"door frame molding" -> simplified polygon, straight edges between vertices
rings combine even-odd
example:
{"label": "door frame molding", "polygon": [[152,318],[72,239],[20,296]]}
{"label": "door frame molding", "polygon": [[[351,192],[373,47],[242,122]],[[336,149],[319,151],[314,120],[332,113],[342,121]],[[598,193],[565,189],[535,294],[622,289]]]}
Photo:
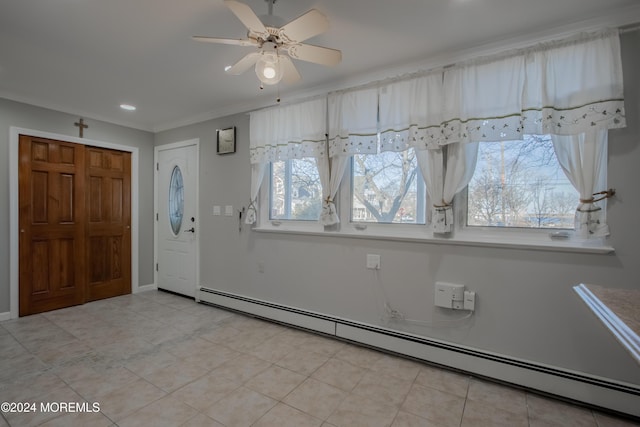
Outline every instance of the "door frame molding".
{"label": "door frame molding", "polygon": [[[161,151],[192,146],[196,147],[196,169],[195,196],[196,210],[198,217],[196,225],[200,231],[200,219],[201,215],[200,206],[200,192],[199,188],[200,180],[200,138],[185,140],[172,143],[155,146],[154,151],[154,245],[154,282],[157,287],[158,281],[158,271],[156,267],[158,262],[159,241],[158,234],[158,221],[156,215],[159,215],[158,198],[159,183],[158,185],[159,173],[157,166],[160,152]],[[197,300],[198,291],[200,280],[200,241],[199,234],[196,233],[195,285],[194,294]]]}
{"label": "door frame molding", "polygon": [[10,255],[9,253],[10,277],[9,297],[10,303],[10,319],[18,318],[19,312],[19,206],[18,202],[19,184],[19,138],[21,134],[73,143],[117,150],[131,153],[131,291],[136,294],[139,290],[139,224],[139,148],[95,140],[11,126],[9,142],[9,181],[10,185],[9,212],[10,219],[9,223]]}

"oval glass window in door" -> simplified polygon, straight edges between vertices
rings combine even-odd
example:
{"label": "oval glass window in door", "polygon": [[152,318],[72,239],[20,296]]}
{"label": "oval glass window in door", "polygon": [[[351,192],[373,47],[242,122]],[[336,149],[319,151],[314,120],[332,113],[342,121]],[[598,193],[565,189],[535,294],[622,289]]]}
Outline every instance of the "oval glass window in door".
{"label": "oval glass window in door", "polygon": [[181,228],[183,219],[184,205],[184,196],[183,177],[180,168],[176,165],[172,172],[169,185],[168,209],[169,221],[173,234],[177,236]]}

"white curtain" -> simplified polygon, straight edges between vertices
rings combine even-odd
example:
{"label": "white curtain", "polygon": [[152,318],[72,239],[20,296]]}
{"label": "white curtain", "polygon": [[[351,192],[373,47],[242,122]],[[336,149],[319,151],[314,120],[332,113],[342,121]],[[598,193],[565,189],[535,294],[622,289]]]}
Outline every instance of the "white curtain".
{"label": "white curtain", "polygon": [[377,88],[371,88],[347,92],[330,94],[328,99],[329,119],[329,157],[348,156],[355,154],[376,154],[378,149],[378,128],[377,124],[378,110],[378,97]]}
{"label": "white curtain", "polygon": [[335,156],[330,159],[326,156],[316,158],[320,178],[322,185],[322,208],[319,221],[324,226],[328,226],[340,223],[334,200],[340,186],[340,184],[350,157],[346,156]]}
{"label": "white curtain", "polygon": [[380,139],[380,151],[404,151],[412,147],[418,150],[438,147],[441,133],[443,94],[442,71],[388,84],[379,88],[379,117]]}
{"label": "white curtain", "polygon": [[434,233],[450,233],[454,222],[453,207],[452,203],[455,195],[467,186],[473,176],[477,159],[478,143],[457,143],[434,149],[416,151],[417,159],[432,203],[431,218],[431,226]]}
{"label": "white curtain", "polygon": [[593,194],[606,190],[606,175],[602,165],[606,163],[607,153],[607,143],[608,133],[606,129],[591,130],[577,135],[553,135],[552,138],[555,152],[560,165],[570,181],[580,194],[580,200],[576,210],[575,221],[575,228],[579,237],[584,238],[604,237],[608,235],[609,231],[602,208],[597,204]]}
{"label": "white curtain", "polygon": [[322,193],[323,199],[320,223],[325,226],[334,225],[340,222],[334,201],[351,154],[369,154],[376,153],[378,148],[377,123],[377,116],[378,100],[377,89],[373,88],[343,93],[335,93],[328,96],[328,124],[329,128],[328,137],[328,156],[317,158],[318,169],[323,189]]}
{"label": "white curtain", "polygon": [[530,107],[526,124],[531,132],[552,134],[554,149],[560,165],[570,181],[580,194],[575,216],[575,228],[579,238],[600,238],[609,234],[606,218],[601,206],[594,202],[593,194],[607,190],[606,174],[602,167],[606,164],[608,129],[625,127],[623,92],[623,80],[618,32],[610,31],[568,41],[544,51],[537,51],[532,54],[528,66],[528,75],[532,76],[526,87],[526,101]]}
{"label": "white curtain", "polygon": [[245,219],[245,224],[255,224],[257,220],[257,201],[261,185],[263,180],[265,169],[267,165],[266,163],[255,163],[251,165],[251,177],[250,200]]}
{"label": "white curtain", "polygon": [[622,63],[621,62],[619,36],[616,30],[577,36],[567,40],[548,44],[525,54],[527,59],[527,81],[524,88],[523,111],[523,125],[526,133],[533,134],[577,135],[592,129],[608,129],[625,127]]}
{"label": "white curtain", "polygon": [[462,143],[486,141],[516,140],[522,139],[522,118],[523,90],[526,79],[525,72],[525,58],[521,54],[491,60],[487,59],[471,61],[444,71],[444,120],[441,127],[442,134],[439,143],[443,145],[453,143]]}
{"label": "white curtain", "polygon": [[257,198],[267,164],[275,161],[313,157],[318,158],[326,156],[326,97],[296,104],[256,111],[250,114],[250,161],[252,165],[251,190],[249,208],[246,219],[246,223],[253,224],[257,221]]}
{"label": "white curtain", "polygon": [[[432,222],[437,232],[449,232],[453,221],[451,204],[455,194],[467,185],[474,172],[478,142],[519,140],[526,134],[553,134],[556,151],[576,153],[575,143],[565,148],[564,136],[573,141],[603,130],[625,126],[619,35],[616,30],[582,34],[572,38],[466,62],[444,70],[375,87],[330,94],[327,108],[322,105],[265,110],[251,114],[251,164],[308,156],[316,158],[323,188],[323,224],[338,223],[334,201],[349,156],[357,154],[374,154],[380,151],[402,151],[414,147],[433,205]],[[563,166],[569,176],[598,177],[597,166],[571,153],[571,161],[580,167]],[[597,181],[591,186],[584,177],[585,184],[578,189],[585,201],[592,196],[587,193],[599,188]],[[325,143],[325,125],[328,117],[328,141]],[[591,235],[607,232],[594,230]]]}

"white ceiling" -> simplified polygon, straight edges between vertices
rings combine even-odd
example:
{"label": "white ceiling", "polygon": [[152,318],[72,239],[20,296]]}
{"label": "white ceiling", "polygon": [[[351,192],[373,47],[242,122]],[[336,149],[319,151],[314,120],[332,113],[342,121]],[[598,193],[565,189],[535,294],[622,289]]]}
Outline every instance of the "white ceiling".
{"label": "white ceiling", "polygon": [[[244,56],[252,48],[194,42],[191,35],[244,38],[247,31],[221,0],[0,0],[0,97],[11,99],[83,116],[151,131],[156,131],[275,103],[277,95],[273,86],[260,91],[258,79],[251,70],[240,76],[228,76],[223,69]],[[291,85],[280,84],[280,94],[283,100],[343,87],[407,71],[434,58],[444,58],[454,53],[472,54],[477,47],[504,44],[597,25],[621,25],[640,21],[640,1],[634,0],[276,0],[274,13],[289,22],[313,7],[326,14],[330,22],[329,30],[307,42],[343,50],[343,60],[336,68],[295,61],[303,80]],[[267,13],[266,0],[243,0],[259,15]],[[120,110],[120,103],[131,103],[139,108],[134,113]]]}

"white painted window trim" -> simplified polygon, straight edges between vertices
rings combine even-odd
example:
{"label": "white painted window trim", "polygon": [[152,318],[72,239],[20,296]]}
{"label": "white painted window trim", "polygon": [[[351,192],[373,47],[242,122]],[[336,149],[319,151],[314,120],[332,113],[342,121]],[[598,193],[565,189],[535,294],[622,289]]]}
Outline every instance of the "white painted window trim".
{"label": "white painted window trim", "polygon": [[347,166],[338,195],[336,204],[341,223],[336,226],[324,227],[317,221],[269,220],[270,168],[266,168],[264,180],[259,195],[259,219],[253,230],[262,233],[273,233],[305,235],[412,242],[430,244],[532,250],[560,252],[603,254],[613,253],[615,249],[607,244],[605,239],[579,240],[573,237],[573,232],[568,239],[554,239],[550,237],[551,230],[505,229],[495,229],[487,227],[468,227],[464,225],[466,199],[464,191],[458,194],[454,200],[455,218],[456,222],[454,232],[449,236],[434,235],[428,222],[426,225],[414,224],[398,224],[352,223],[349,216],[351,191],[350,166]]}

